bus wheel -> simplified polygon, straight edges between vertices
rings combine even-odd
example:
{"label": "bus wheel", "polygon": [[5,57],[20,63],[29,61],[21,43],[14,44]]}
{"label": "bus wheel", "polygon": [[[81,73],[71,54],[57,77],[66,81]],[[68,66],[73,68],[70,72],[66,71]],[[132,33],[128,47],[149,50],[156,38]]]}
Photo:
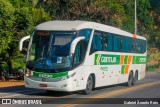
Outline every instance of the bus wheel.
{"label": "bus wheel", "polygon": [[91,93],[93,88],[93,79],[91,75],[90,75],[87,81],[86,88],[83,92],[86,96],[87,95]]}
{"label": "bus wheel", "polygon": [[136,71],[135,74],[135,76],[134,76],[132,84],[135,85],[138,79],[138,71]]}
{"label": "bus wheel", "polygon": [[133,72],[130,72],[127,85],[130,86],[132,85],[133,81]]}

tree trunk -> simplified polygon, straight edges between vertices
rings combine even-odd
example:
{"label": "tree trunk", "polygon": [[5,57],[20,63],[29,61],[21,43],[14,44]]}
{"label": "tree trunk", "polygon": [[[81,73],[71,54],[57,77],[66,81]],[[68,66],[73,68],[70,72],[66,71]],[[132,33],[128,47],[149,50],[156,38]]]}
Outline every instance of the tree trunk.
{"label": "tree trunk", "polygon": [[9,70],[9,74],[12,73],[12,62],[10,61],[7,62]]}

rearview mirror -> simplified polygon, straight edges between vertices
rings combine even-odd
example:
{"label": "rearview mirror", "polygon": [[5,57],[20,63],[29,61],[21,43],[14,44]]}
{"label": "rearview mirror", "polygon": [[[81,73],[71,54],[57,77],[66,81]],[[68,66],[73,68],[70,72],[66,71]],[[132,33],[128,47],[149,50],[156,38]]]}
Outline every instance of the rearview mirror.
{"label": "rearview mirror", "polygon": [[23,46],[23,42],[31,37],[30,36],[30,35],[23,37],[19,42],[19,50],[22,51]]}
{"label": "rearview mirror", "polygon": [[79,37],[78,37],[73,40],[71,44],[70,53],[71,56],[75,51],[75,48],[78,42],[85,39],[85,37],[83,36]]}

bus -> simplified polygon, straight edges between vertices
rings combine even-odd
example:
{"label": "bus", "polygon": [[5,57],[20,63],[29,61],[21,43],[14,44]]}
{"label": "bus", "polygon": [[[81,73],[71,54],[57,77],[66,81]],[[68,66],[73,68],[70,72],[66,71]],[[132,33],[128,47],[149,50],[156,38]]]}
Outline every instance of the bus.
{"label": "bus", "polygon": [[84,21],[77,20],[77,21],[57,21],[50,21],[42,23],[35,27],[31,35],[22,38],[19,43],[19,49],[22,50],[23,44],[25,40],[29,39],[28,49],[26,59],[26,69],[24,80],[25,87],[56,91],[63,91],[70,92],[82,90],[85,94],[89,94],[92,92],[93,88],[117,84],[125,83],[129,86],[136,84],[137,80],[143,79],[145,77],[146,63],[146,38],[144,37],[129,33],[118,28],[94,22]]}

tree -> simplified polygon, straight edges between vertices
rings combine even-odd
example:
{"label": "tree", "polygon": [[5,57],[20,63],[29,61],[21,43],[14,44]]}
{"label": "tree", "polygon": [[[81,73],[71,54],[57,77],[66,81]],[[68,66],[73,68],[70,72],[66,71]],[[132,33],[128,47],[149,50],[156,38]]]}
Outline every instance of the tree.
{"label": "tree", "polygon": [[[18,49],[18,45],[19,41],[22,37],[31,33],[34,27],[35,26],[40,23],[42,22],[50,19],[49,15],[42,9],[37,9],[34,7],[30,5],[28,1],[16,0],[11,0],[9,1],[13,4],[9,4],[13,7],[13,15],[15,16],[12,25],[14,26],[8,25],[11,26],[10,29],[11,30],[10,33],[12,36],[10,39],[10,42],[8,44],[8,48],[3,50],[0,54],[2,57],[0,59],[1,62],[6,62],[7,66],[8,64],[9,73],[11,73],[15,67],[16,68],[18,67],[16,66],[23,67],[24,67],[24,56]],[[2,17],[2,20],[6,19],[5,18]],[[7,32],[9,29],[10,28],[7,28]],[[3,14],[6,15],[6,13]]]}
{"label": "tree", "polygon": [[149,0],[138,0],[137,5],[137,10],[138,14],[137,12],[138,22],[138,33],[143,36],[143,35],[147,34],[147,35],[151,32],[153,31],[153,27],[154,23],[152,15],[151,17],[149,11],[151,7],[150,4]]}
{"label": "tree", "polygon": [[39,1],[37,7],[42,7],[46,10],[45,11],[49,12],[53,20],[84,20],[97,22],[106,24],[118,27],[122,27],[122,24],[124,17],[125,19],[124,8],[120,3],[125,3],[125,1],[115,0],[47,0],[45,1]]}
{"label": "tree", "polygon": [[150,14],[153,18],[154,21],[153,28],[152,32],[150,33],[148,42],[150,47],[156,47],[160,49],[160,41],[159,43],[160,39],[160,1],[158,0],[150,0],[150,4],[151,6],[150,10]]}
{"label": "tree", "polygon": [[13,36],[12,29],[14,22],[15,19],[14,14],[14,10],[15,10],[11,3],[6,0],[1,0],[0,3],[0,55],[4,50],[9,48],[8,46],[11,41],[11,40]]}

